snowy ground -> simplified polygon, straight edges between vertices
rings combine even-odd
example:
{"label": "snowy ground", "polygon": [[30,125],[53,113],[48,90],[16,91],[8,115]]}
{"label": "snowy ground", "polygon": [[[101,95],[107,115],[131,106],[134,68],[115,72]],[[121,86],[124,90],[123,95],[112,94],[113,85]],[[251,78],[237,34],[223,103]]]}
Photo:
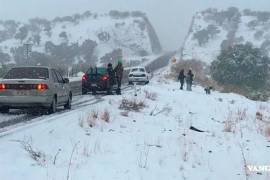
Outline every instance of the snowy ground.
{"label": "snowy ground", "polygon": [[[86,106],[66,113],[58,114],[54,116],[44,116],[42,120],[25,126],[13,129],[0,135],[0,180],[60,180],[64,179],[79,180],[93,179],[100,180],[141,180],[146,179],[165,180],[177,180],[181,179],[194,180],[270,180],[270,174],[266,172],[257,173],[249,171],[244,165],[270,165],[270,125],[267,121],[270,115],[268,103],[255,102],[234,94],[223,94],[216,92],[209,96],[205,95],[203,89],[199,87],[195,87],[193,92],[182,91],[178,90],[179,84],[174,82],[170,82],[158,78],[149,85],[138,88],[138,96],[134,97],[134,91],[128,91],[121,96],[111,96],[101,97],[102,101],[98,104]],[[123,99],[143,101],[146,107],[138,112],[121,110],[119,107]],[[204,131],[200,132],[190,130],[191,126]],[[262,116],[256,118],[256,112],[260,112]],[[146,97],[147,91],[150,99]],[[109,123],[104,121],[109,119]]]}

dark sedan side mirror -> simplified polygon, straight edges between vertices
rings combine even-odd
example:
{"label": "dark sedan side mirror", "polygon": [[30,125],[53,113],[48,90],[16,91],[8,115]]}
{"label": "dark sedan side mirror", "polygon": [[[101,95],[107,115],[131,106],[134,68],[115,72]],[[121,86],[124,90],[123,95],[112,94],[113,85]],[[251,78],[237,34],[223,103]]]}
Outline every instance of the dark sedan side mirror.
{"label": "dark sedan side mirror", "polygon": [[64,83],[67,84],[69,83],[69,79],[68,78],[64,78]]}

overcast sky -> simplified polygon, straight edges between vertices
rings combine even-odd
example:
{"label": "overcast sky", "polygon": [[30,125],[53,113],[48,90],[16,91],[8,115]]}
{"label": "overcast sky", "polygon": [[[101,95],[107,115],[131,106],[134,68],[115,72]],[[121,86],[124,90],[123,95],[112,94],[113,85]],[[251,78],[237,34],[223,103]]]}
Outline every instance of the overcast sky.
{"label": "overcast sky", "polygon": [[230,6],[234,6],[242,8],[242,9],[247,8],[258,10],[266,10],[270,11],[270,0],[0,0],[0,19],[6,20],[7,19],[23,20],[25,21],[30,18],[37,17],[53,18],[57,16],[71,15],[75,13],[81,13],[87,10],[94,12],[107,12],[113,9],[122,10],[140,10],[146,12],[150,20],[155,28],[160,39],[163,47],[166,50],[174,50],[180,47],[187,32],[193,14],[209,7],[226,8]]}

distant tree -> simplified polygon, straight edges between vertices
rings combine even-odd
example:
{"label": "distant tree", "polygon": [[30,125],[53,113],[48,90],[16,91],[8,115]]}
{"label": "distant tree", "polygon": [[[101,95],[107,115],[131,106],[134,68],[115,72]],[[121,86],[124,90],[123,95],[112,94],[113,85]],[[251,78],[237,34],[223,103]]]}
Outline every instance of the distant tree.
{"label": "distant tree", "polygon": [[270,12],[259,12],[258,11],[257,16],[258,21],[265,23],[266,22],[270,19]]}
{"label": "distant tree", "polygon": [[197,39],[199,46],[203,46],[202,45],[207,43],[209,39],[209,34],[207,30],[205,29],[198,31],[194,34],[194,38]]}
{"label": "distant tree", "polygon": [[250,29],[254,30],[256,26],[260,25],[259,24],[259,21],[257,20],[254,20],[250,21],[247,25]]}
{"label": "distant tree", "polygon": [[105,31],[101,32],[98,34],[99,41],[100,40],[102,42],[106,42],[110,40],[110,34],[107,32],[103,32]]}
{"label": "distant tree", "polygon": [[254,34],[254,38],[258,40],[259,40],[263,37],[264,31],[260,30],[258,31]]}
{"label": "distant tree", "polygon": [[113,18],[118,18],[116,19],[121,18],[126,18],[130,16],[130,13],[128,12],[122,12],[115,10],[113,10],[109,12],[109,15]]}
{"label": "distant tree", "polygon": [[266,83],[269,77],[269,67],[270,61],[269,57],[265,54],[258,48],[255,48],[249,43],[246,44],[236,45],[225,50],[222,50],[221,54],[217,58],[216,60],[212,62],[211,66],[211,70],[212,76],[218,83],[225,85],[234,85],[245,88],[247,87],[251,88],[258,89],[262,88]]}
{"label": "distant tree", "polygon": [[94,51],[97,46],[97,43],[94,41],[88,39],[87,41],[86,39],[80,47],[80,53],[83,57],[83,60],[84,58],[85,62],[88,62],[94,64],[96,60],[96,57],[94,55]]}
{"label": "distant tree", "polygon": [[210,37],[213,38],[216,34],[220,33],[220,31],[217,26],[210,24],[212,25],[208,25],[207,30]]}
{"label": "distant tree", "polygon": [[19,28],[19,32],[15,35],[15,38],[20,40],[21,42],[27,37],[28,33],[28,28],[25,26],[21,26],[23,27]]}
{"label": "distant tree", "polygon": [[270,51],[270,40],[265,40],[261,45],[261,49],[265,51]]}
{"label": "distant tree", "polygon": [[4,53],[0,51],[0,64],[4,64],[10,61],[11,59],[10,55],[6,53]]}
{"label": "distant tree", "polygon": [[87,18],[92,16],[92,15],[91,11],[87,11],[83,13],[82,16],[83,17]]}
{"label": "distant tree", "polygon": [[122,50],[120,49],[116,49],[111,52],[106,54],[104,54],[106,55],[101,58],[101,62],[106,65],[109,63],[116,64],[120,57],[121,59],[122,57]]}
{"label": "distant tree", "polygon": [[39,46],[40,45],[41,37],[39,34],[37,34],[33,36],[33,42],[37,45]]}

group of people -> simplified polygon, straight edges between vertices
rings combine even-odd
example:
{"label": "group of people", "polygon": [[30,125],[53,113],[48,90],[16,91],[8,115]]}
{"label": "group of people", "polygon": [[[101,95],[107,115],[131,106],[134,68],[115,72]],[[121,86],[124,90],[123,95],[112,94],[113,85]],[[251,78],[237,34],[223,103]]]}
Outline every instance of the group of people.
{"label": "group of people", "polygon": [[124,70],[123,65],[121,60],[119,60],[117,65],[114,69],[111,63],[108,64],[107,69],[108,76],[109,78],[107,88],[107,94],[110,95],[112,94],[113,85],[115,84],[115,80],[116,80],[117,86],[116,94],[120,95],[121,93],[121,85],[123,76],[123,72]]}
{"label": "group of people", "polygon": [[180,89],[183,90],[184,84],[186,80],[186,87],[187,91],[192,91],[192,84],[194,80],[194,75],[191,69],[189,69],[187,74],[185,74],[185,70],[183,69],[182,69],[179,74],[178,79],[180,82]]}

